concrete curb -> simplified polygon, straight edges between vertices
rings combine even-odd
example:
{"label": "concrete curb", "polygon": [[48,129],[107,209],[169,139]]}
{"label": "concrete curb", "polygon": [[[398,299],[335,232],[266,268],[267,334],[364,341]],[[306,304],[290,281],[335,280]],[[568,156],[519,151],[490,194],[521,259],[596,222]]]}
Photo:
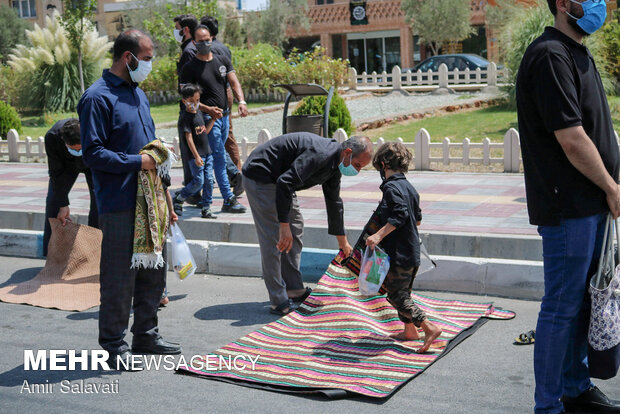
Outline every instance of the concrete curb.
{"label": "concrete curb", "polygon": [[[451,291],[484,295],[503,296],[522,299],[540,299],[544,291],[542,262],[534,261],[448,256],[433,256],[438,265],[435,269],[417,276],[414,283],[414,289]],[[189,240],[188,244],[197,264],[198,272],[219,275],[246,276],[261,276],[260,250],[258,244],[215,242]],[[42,258],[42,232],[18,230],[0,230],[0,255]],[[311,248],[304,248],[302,252],[301,271],[306,282],[318,281],[338,250]]]}
{"label": "concrete curb", "polygon": [[[542,245],[540,236],[492,234],[460,233],[435,231],[421,233],[422,240],[430,253],[448,256],[473,257],[537,261],[542,259]],[[258,244],[254,223],[229,222],[224,220],[208,221],[195,217],[179,220],[179,225],[188,240],[245,244],[249,243]],[[2,210],[0,216],[0,229],[37,230],[43,230],[44,213],[25,212],[12,210]],[[304,226],[304,247],[337,250],[338,246],[335,237],[328,236],[326,227]],[[349,228],[346,233],[351,243],[357,240],[362,230],[361,228]],[[85,215],[76,215],[71,217],[75,223],[87,224],[89,218]]]}

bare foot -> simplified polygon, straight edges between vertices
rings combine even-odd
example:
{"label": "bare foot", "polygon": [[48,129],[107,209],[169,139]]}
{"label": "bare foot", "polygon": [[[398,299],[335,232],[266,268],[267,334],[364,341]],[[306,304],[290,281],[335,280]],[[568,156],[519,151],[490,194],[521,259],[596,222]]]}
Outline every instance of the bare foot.
{"label": "bare foot", "polygon": [[425,353],[429,349],[433,342],[442,332],[441,328],[432,323],[425,319],[421,326],[423,328],[425,335],[424,344],[418,349],[417,353]]}
{"label": "bare foot", "polygon": [[404,341],[417,340],[419,339],[419,335],[417,329],[413,323],[406,323],[403,331],[395,334],[392,334],[389,336],[395,339]]}

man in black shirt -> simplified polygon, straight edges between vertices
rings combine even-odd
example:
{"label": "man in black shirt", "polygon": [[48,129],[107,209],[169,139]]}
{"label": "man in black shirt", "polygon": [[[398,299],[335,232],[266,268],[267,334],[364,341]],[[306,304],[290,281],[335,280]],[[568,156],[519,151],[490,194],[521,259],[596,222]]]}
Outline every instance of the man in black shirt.
{"label": "man in black shirt", "polygon": [[352,249],[347,240],[344,229],[343,204],[340,195],[340,183],[342,175],[355,175],[371,161],[373,147],[368,137],[353,137],[341,144],[336,141],[305,132],[286,134],[270,140],[254,149],[243,166],[244,184],[254,220],[260,245],[263,277],[269,294],[272,313],[285,314],[296,308],[295,301],[302,301],[308,296],[309,290],[304,288],[299,268],[302,246],[303,221],[294,192],[317,185],[322,185],[328,219],[328,233],[336,236],[340,248],[347,257]]}
{"label": "man in black shirt", "polygon": [[588,276],[596,270],[607,215],[610,211],[614,218],[620,216],[620,191],[617,183],[620,163],[620,156],[602,83],[591,54],[582,43],[583,37],[599,28],[605,20],[606,6],[604,1],[585,6],[573,0],[547,0],[555,19],[554,27],[547,27],[544,33],[529,46],[523,58],[517,77],[517,106],[529,217],[542,237],[543,245],[545,292],[537,324],[534,354],[534,367],[536,383],[535,400],[537,413],[558,413],[564,410],[590,412],[608,408],[612,405],[602,392],[591,383],[587,361],[589,301],[587,295]]}
{"label": "man in black shirt", "polygon": [[[239,203],[231,190],[226,168],[226,153],[223,145],[228,136],[229,118],[230,111],[226,91],[227,84],[230,83],[232,90],[240,102],[239,111],[242,117],[247,116],[247,105],[240,103],[244,101],[242,89],[229,59],[222,56],[214,55],[211,51],[212,37],[207,27],[201,25],[195,30],[194,37],[197,49],[197,55],[183,68],[180,80],[181,84],[193,83],[199,85],[203,92],[200,98],[200,109],[205,117],[205,125],[211,118],[216,120],[209,134],[209,143],[212,153],[214,174],[224,201],[222,212],[239,213],[244,213],[247,209]],[[211,194],[206,199],[210,202]]]}
{"label": "man in black shirt", "polygon": [[81,154],[80,127],[79,121],[73,117],[56,122],[44,137],[45,148],[48,160],[49,183],[46,204],[43,245],[43,255],[47,257],[48,245],[51,235],[51,227],[48,218],[55,217],[62,221],[63,226],[70,216],[69,199],[68,195],[79,174],[84,172],[90,195],[90,207],[88,225],[92,227],[98,227],[98,213],[93,188],[91,171],[83,162]]}

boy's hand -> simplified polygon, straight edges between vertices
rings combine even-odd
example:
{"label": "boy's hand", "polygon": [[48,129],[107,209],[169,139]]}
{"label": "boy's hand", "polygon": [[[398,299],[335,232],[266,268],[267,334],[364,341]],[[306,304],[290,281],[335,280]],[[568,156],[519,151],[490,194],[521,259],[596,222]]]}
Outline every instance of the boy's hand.
{"label": "boy's hand", "polygon": [[366,241],[366,246],[371,247],[369,248],[373,249],[380,243],[382,239],[379,235],[375,233],[367,238]]}
{"label": "boy's hand", "polygon": [[174,223],[178,221],[178,215],[173,211],[175,210],[171,210],[170,213],[170,224]]}
{"label": "boy's hand", "polygon": [[201,157],[197,157],[196,156],[195,161],[196,166],[200,167],[204,165],[204,162],[202,158]]}

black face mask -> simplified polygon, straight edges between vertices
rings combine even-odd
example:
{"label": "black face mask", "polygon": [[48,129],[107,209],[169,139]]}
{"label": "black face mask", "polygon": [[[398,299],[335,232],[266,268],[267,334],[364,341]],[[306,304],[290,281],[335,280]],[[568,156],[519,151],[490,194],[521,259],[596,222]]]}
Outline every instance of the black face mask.
{"label": "black face mask", "polygon": [[202,41],[200,42],[196,42],[195,44],[198,54],[203,55],[207,55],[210,51],[212,42],[210,41]]}
{"label": "black face mask", "polygon": [[386,180],[385,168],[384,167],[379,171],[381,179],[384,181]]}

